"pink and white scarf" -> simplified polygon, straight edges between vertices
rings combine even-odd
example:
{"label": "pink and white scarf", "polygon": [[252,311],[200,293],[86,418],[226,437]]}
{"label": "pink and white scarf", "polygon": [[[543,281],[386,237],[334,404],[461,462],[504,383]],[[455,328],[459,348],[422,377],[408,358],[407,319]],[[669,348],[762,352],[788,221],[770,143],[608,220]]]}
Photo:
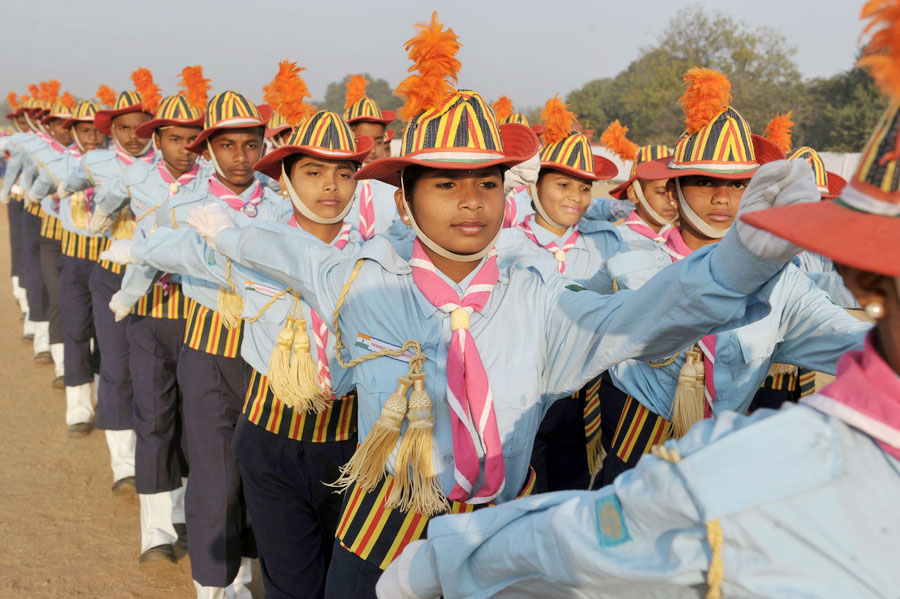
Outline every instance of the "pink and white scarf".
{"label": "pink and white scarf", "polygon": [[575,247],[577,241],[580,236],[576,225],[573,229],[572,233],[560,246],[555,240],[543,246],[538,240],[530,225],[530,221],[533,215],[528,215],[519,227],[531,241],[552,253],[557,262],[557,271],[560,273],[566,273],[566,268],[565,261],[567,252]]}
{"label": "pink and white scarf", "polygon": [[366,180],[361,183],[359,198],[360,205],[359,208],[359,231],[361,236],[364,241],[373,237],[375,233],[375,214],[373,196],[370,181]]}
{"label": "pink and white scarf", "polygon": [[623,224],[628,227],[633,231],[647,238],[660,243],[665,242],[668,237],[674,229],[671,224],[664,225],[658,232],[652,228],[638,215],[636,211],[632,211]]}
{"label": "pink and white scarf", "polygon": [[124,166],[128,166],[132,164],[137,160],[149,163],[152,163],[156,154],[156,150],[151,146],[147,152],[140,156],[136,157],[124,150],[118,142],[114,142],[113,145],[115,149],[117,158]]}
{"label": "pink and white scarf", "polygon": [[164,164],[162,159],[158,165],[159,173],[163,181],[169,185],[168,193],[166,199],[171,198],[183,186],[188,184],[195,179],[199,171],[199,165],[195,163],[192,168],[175,179],[168,169]]}
{"label": "pink and white scarf", "polygon": [[251,189],[249,200],[245,202],[230,189],[223,184],[218,180],[216,175],[209,177],[209,192],[228,204],[233,210],[247,212],[247,205],[254,206],[254,211],[261,202],[263,195],[263,190],[261,185],[258,180],[254,179]]}

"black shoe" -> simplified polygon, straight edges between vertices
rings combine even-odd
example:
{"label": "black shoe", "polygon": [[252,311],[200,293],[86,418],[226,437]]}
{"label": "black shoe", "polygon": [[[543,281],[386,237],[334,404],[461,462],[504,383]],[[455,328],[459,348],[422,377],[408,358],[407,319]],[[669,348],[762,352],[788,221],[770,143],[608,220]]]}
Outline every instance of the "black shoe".
{"label": "black shoe", "polygon": [[175,552],[172,544],[164,544],[150,548],[142,553],[139,558],[139,563],[141,564],[160,561],[168,561],[174,563],[176,562]]}
{"label": "black shoe", "polygon": [[44,364],[52,364],[53,362],[52,356],[49,351],[43,351],[35,354],[34,359],[35,363]]}
{"label": "black shoe", "polygon": [[135,476],[126,476],[114,482],[111,488],[112,492],[117,495],[134,494],[135,492]]}
{"label": "black shoe", "polygon": [[94,427],[92,423],[88,422],[83,422],[70,425],[67,428],[68,437],[75,438],[85,437],[91,434]]}
{"label": "black shoe", "polygon": [[54,378],[51,384],[52,389],[64,390],[65,386],[64,377],[59,375],[58,377]]}
{"label": "black shoe", "polygon": [[187,549],[188,545],[187,532],[187,528],[185,523],[173,523],[173,526],[178,536],[175,544],[183,549]]}

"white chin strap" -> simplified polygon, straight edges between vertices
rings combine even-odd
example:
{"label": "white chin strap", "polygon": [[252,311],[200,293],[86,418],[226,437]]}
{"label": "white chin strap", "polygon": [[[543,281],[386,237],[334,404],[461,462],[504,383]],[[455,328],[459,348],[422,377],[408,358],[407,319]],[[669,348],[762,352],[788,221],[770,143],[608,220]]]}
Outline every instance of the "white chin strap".
{"label": "white chin strap", "polygon": [[675,182],[680,210],[686,221],[695,229],[702,234],[713,239],[720,239],[724,237],[730,228],[722,229],[717,229],[708,224],[699,217],[689,206],[684,197],[679,178],[675,178]]}
{"label": "white chin strap", "polygon": [[353,201],[348,201],[341,213],[331,218],[324,218],[316,214],[299,198],[294,188],[290,179],[287,175],[284,166],[283,161],[281,166],[282,174],[281,185],[287,189],[293,205],[305,217],[313,222],[320,224],[335,224],[343,221],[353,205]]}
{"label": "white chin strap", "polygon": [[85,153],[85,149],[84,145],[80,142],[75,125],[74,122],[71,129],[72,131],[73,138],[77,146],[81,153]]}
{"label": "white chin strap", "polygon": [[568,229],[568,227],[558,223],[551,219],[545,210],[540,201],[537,191],[536,184],[529,184],[529,190],[531,194],[533,203],[535,208],[538,213],[551,227],[563,229]]}
{"label": "white chin strap", "polygon": [[27,111],[26,111],[23,113],[27,122],[33,131],[43,130],[37,125],[35,123],[30,117]]}
{"label": "white chin strap", "polygon": [[407,199],[405,191],[405,182],[403,176],[403,171],[401,171],[400,177],[404,203],[410,224],[419,240],[426,246],[441,257],[459,262],[474,262],[479,261],[483,258],[493,249],[499,238],[503,230],[503,222],[501,221],[497,232],[487,246],[477,253],[471,254],[458,254],[450,251],[442,247],[429,238],[418,226]]}
{"label": "white chin strap", "polygon": [[227,180],[226,176],[220,167],[218,163],[213,149],[209,140],[206,141],[207,147],[210,156],[210,160],[213,165],[216,172],[223,180]]}
{"label": "white chin strap", "polygon": [[671,225],[676,219],[665,219],[654,210],[647,201],[643,193],[642,187],[637,179],[631,185],[641,205],[645,209],[653,223],[658,226],[662,226]]}
{"label": "white chin strap", "polygon": [[12,124],[14,128],[17,132],[21,133],[25,132],[23,130],[16,119],[12,119]]}
{"label": "white chin strap", "polygon": [[[138,157],[143,156],[150,149],[153,144],[153,140],[152,135],[150,139],[145,145],[139,154],[134,155],[132,156]],[[113,141],[117,147],[127,154],[132,154],[124,148],[118,141],[114,134],[112,137]]]}

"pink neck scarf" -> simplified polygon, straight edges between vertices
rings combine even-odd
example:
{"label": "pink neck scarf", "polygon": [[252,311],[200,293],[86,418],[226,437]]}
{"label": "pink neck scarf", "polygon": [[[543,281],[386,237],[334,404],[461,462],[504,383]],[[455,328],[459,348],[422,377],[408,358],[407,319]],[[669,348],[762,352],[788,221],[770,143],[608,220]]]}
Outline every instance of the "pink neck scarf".
{"label": "pink neck scarf", "polygon": [[179,191],[180,187],[186,185],[195,179],[199,171],[199,166],[196,162],[191,169],[180,176],[176,180],[164,164],[164,160],[160,160],[158,166],[159,173],[163,181],[169,185],[167,199],[174,195]]}
{"label": "pink neck scarf", "polygon": [[129,166],[135,162],[135,160],[140,160],[148,163],[152,163],[155,157],[156,150],[151,146],[147,152],[140,156],[136,157],[125,151],[118,142],[113,142],[118,160],[125,166]]}
{"label": "pink neck scarf", "polygon": [[[482,310],[499,278],[496,251],[492,250],[478,270],[461,299],[453,287],[443,280],[417,239],[414,243],[411,264],[414,283],[426,299],[440,311],[449,314],[452,331],[446,360],[447,398],[450,409],[455,467],[454,477],[457,483],[449,495],[450,500],[474,503],[488,503],[501,493],[506,482],[502,447],[488,378],[473,336],[469,330],[470,315]],[[484,485],[473,493],[481,469],[479,455],[484,455]]]}
{"label": "pink neck scarf", "polygon": [[565,263],[566,257],[566,253],[574,247],[580,235],[576,225],[573,229],[572,233],[561,246],[554,240],[546,245],[542,245],[538,240],[530,225],[530,221],[533,215],[528,215],[519,227],[531,241],[552,253],[557,262],[557,271],[560,273],[566,273],[566,267]]}
{"label": "pink neck scarf", "polygon": [[844,354],[838,362],[836,379],[818,394],[803,399],[804,402],[823,412],[840,419],[847,424],[873,437],[883,450],[900,460],[900,377],[881,357],[875,349],[873,342],[876,333],[872,330],[867,337],[862,351],[850,351]]}
{"label": "pink neck scarf", "polygon": [[373,237],[375,233],[375,213],[374,208],[373,195],[370,182],[367,180],[361,183],[359,199],[360,203],[359,210],[359,231],[361,236],[364,241]]}
{"label": "pink neck scarf", "polygon": [[251,189],[250,198],[246,203],[237,195],[236,195],[227,187],[218,180],[216,175],[212,175],[209,180],[209,191],[218,198],[226,203],[234,210],[242,211],[246,215],[251,218],[255,217],[258,213],[258,205],[262,202],[263,192],[262,187],[258,180],[254,179]]}
{"label": "pink neck scarf", "polygon": [[515,196],[526,189],[526,186],[522,185],[515,188],[508,194],[506,198],[504,222],[503,227],[506,228],[511,228],[516,226],[518,217],[517,212],[517,205],[515,200]]}
{"label": "pink neck scarf", "polygon": [[628,218],[622,223],[635,232],[656,242],[665,242],[673,229],[672,225],[665,225],[657,232],[652,229],[637,213],[637,211],[632,211]]}
{"label": "pink neck scarf", "polygon": [[[332,392],[329,361],[327,356],[328,336],[328,329],[315,310],[310,307],[311,325],[314,332],[314,340],[317,351],[317,358],[316,363],[318,380],[321,387],[329,393]],[[351,225],[345,222],[335,240],[330,243],[342,251],[350,241]],[[288,222],[289,226],[298,227],[295,214]]]}

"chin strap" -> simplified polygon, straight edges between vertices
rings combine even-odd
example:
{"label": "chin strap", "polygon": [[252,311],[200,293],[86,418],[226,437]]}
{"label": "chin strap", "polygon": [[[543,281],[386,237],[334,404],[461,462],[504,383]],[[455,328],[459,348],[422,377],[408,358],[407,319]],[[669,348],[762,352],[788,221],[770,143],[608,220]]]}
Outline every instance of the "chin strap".
{"label": "chin strap", "polygon": [[85,147],[81,142],[78,137],[77,131],[75,127],[75,123],[73,123],[72,128],[72,132],[73,138],[80,152],[83,154],[85,153]]}
{"label": "chin strap", "polygon": [[324,218],[318,215],[309,208],[298,196],[294,188],[290,179],[286,173],[283,161],[281,167],[282,174],[281,183],[282,187],[287,189],[293,205],[303,216],[312,221],[319,224],[334,224],[343,221],[353,206],[353,201],[348,201],[341,213],[334,217],[330,218]]}
{"label": "chin strap", "polygon": [[474,262],[479,261],[487,255],[495,246],[503,229],[503,224],[502,219],[497,232],[487,246],[480,251],[473,254],[458,254],[450,251],[442,247],[429,238],[418,226],[407,199],[405,191],[405,183],[403,175],[403,170],[400,174],[401,188],[403,195],[403,200],[410,223],[418,239],[427,247],[440,256],[448,259],[460,262]]}
{"label": "chin strap", "polygon": [[25,117],[26,121],[29,125],[33,131],[39,131],[43,129],[34,123],[30,117],[27,110],[23,114]]}
{"label": "chin strap", "polygon": [[675,219],[665,219],[654,210],[647,201],[643,193],[642,187],[637,179],[631,185],[640,203],[646,211],[655,225],[660,226],[670,225],[674,223]]}
{"label": "chin strap", "polygon": [[207,148],[210,155],[210,160],[213,165],[216,172],[223,180],[228,180],[224,173],[221,169],[218,163],[213,149],[209,140],[207,140]]}
{"label": "chin strap", "polygon": [[568,229],[569,227],[558,223],[551,219],[545,210],[540,201],[537,191],[536,184],[529,184],[529,189],[532,199],[533,204],[538,214],[552,227],[563,229]]}
{"label": "chin strap", "polygon": [[681,213],[686,221],[695,229],[702,234],[713,239],[719,239],[724,238],[730,228],[722,229],[717,229],[708,224],[699,217],[689,206],[684,197],[679,178],[675,178],[676,189]]}

